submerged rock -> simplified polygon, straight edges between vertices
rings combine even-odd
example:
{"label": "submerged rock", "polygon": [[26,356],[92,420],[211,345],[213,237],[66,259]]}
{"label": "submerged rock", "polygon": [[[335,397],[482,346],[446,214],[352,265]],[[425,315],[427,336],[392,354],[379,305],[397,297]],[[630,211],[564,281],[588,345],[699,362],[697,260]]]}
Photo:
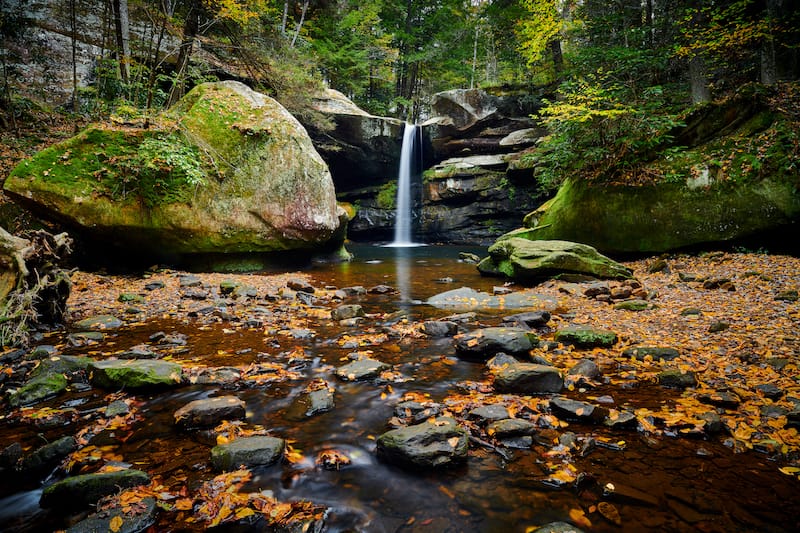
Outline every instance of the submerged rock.
{"label": "submerged rock", "polygon": [[539,338],[527,329],[508,327],[493,327],[489,328],[482,328],[456,337],[454,341],[455,350],[460,357],[477,360],[486,360],[501,352],[509,354],[526,355],[532,349],[539,345]]}
{"label": "submerged rock", "polygon": [[558,275],[567,274],[573,275],[577,274],[600,278],[625,279],[632,277],[631,270],[601,254],[593,247],[583,244],[565,241],[531,240],[519,237],[513,232],[500,237],[488,250],[489,256],[478,265],[478,270],[485,275],[502,276],[522,281],[534,282]]}
{"label": "submerged rock", "polygon": [[388,431],[377,438],[377,451],[378,457],[388,462],[414,468],[439,468],[451,466],[462,463],[467,460],[468,444],[468,433],[451,418],[441,417],[428,422]]}
{"label": "submerged rock", "polygon": [[89,331],[93,331],[113,329],[117,329],[123,325],[123,321],[118,318],[111,315],[99,315],[86,318],[79,321],[74,324],[75,329]]}
{"label": "submerged rock", "polygon": [[248,437],[241,437],[231,442],[215,446],[211,451],[211,463],[217,471],[227,471],[234,470],[241,466],[249,467],[266,466],[276,463],[282,456],[285,446],[285,441],[279,438],[266,436],[252,436]]}

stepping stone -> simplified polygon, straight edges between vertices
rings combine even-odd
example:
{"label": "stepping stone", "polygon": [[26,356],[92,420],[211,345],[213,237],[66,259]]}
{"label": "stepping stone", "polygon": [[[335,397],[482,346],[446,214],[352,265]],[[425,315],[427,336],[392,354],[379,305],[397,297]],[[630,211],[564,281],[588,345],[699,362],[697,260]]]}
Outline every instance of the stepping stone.
{"label": "stepping stone", "polygon": [[465,462],[467,457],[469,439],[467,431],[450,418],[441,417],[432,421],[388,431],[377,438],[377,453],[379,458],[388,462],[415,469],[438,468],[448,467]]}
{"label": "stepping stone", "polygon": [[123,489],[150,483],[150,476],[144,472],[134,469],[127,469],[118,471],[88,474],[69,477],[55,483],[44,488],[40,501],[40,507],[66,509],[73,512],[93,505],[102,497],[116,493]]}
{"label": "stepping stone", "polygon": [[243,419],[246,414],[245,402],[234,396],[222,396],[192,401],[174,412],[175,424],[182,427],[204,427],[215,426],[224,420],[234,420]]}
{"label": "stepping stone", "polygon": [[390,368],[388,364],[365,357],[350,363],[341,367],[336,370],[336,375],[342,379],[348,381],[354,381],[365,380],[377,377],[382,372]]}
{"label": "stepping stone", "polygon": [[118,318],[110,315],[99,315],[97,316],[89,317],[79,321],[74,324],[75,329],[91,331],[117,329],[123,325],[123,321]]}
{"label": "stepping stone", "polygon": [[492,327],[483,328],[464,334],[455,337],[454,342],[456,353],[461,357],[468,359],[484,361],[501,352],[513,355],[527,355],[529,351],[539,345],[539,338],[528,329],[509,327]]}
{"label": "stepping stone", "polygon": [[228,471],[235,470],[241,466],[249,467],[266,466],[271,465],[279,461],[285,449],[285,441],[279,438],[266,436],[252,436],[238,438],[232,442],[216,446],[211,451],[211,463],[217,471]]}
{"label": "stepping stone", "polygon": [[556,342],[573,345],[579,348],[612,347],[617,341],[617,334],[611,331],[582,327],[572,327],[560,330],[556,333],[554,338]]}
{"label": "stepping stone", "polygon": [[499,368],[495,375],[494,387],[497,392],[508,393],[533,394],[556,393],[562,390],[564,383],[563,375],[555,367],[532,363],[518,363]]}
{"label": "stepping stone", "polygon": [[157,360],[105,360],[93,362],[89,367],[92,383],[96,386],[104,388],[125,388],[134,389],[155,387],[174,386],[180,384],[182,380],[182,369],[180,365],[172,362]]}

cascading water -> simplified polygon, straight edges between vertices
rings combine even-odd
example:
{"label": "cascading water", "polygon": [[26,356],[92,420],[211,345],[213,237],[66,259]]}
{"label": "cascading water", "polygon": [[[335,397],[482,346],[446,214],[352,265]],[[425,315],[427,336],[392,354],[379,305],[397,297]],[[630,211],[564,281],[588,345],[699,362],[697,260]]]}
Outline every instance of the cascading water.
{"label": "cascading water", "polygon": [[413,242],[411,237],[412,221],[412,202],[411,195],[412,159],[414,155],[414,146],[417,135],[417,126],[412,124],[405,124],[398,176],[394,241],[388,246],[399,247],[419,246]]}

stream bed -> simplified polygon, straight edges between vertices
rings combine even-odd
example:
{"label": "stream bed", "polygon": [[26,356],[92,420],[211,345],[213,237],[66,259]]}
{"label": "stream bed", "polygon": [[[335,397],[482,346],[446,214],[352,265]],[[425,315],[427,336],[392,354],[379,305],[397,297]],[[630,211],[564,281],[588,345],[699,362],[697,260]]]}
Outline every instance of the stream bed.
{"label": "stream bed", "polygon": [[[567,433],[577,444],[572,453],[559,457],[557,447],[537,443],[524,449],[490,444],[485,435],[473,442],[465,465],[440,471],[409,471],[376,458],[376,437],[388,430],[397,405],[409,392],[449,406],[455,412],[491,398],[513,404],[520,400],[490,394],[486,365],[457,358],[450,339],[406,334],[410,325],[464,311],[436,308],[422,303],[432,295],[463,286],[491,293],[503,280],[479,277],[474,265],[459,259],[459,251],[482,252],[462,247],[391,248],[355,246],[356,259],[350,263],[314,266],[304,271],[314,287],[391,286],[395,291],[352,297],[368,314],[363,322],[345,327],[326,318],[325,311],[336,306],[322,299],[304,306],[304,319],[286,318],[278,328],[265,325],[242,326],[234,319],[207,320],[175,298],[175,306],[134,319],[128,315],[122,327],[91,343],[74,342],[74,328],[47,333],[40,343],[56,346],[61,354],[101,358],[135,346],[151,344],[156,332],[185,336],[186,343],[168,353],[168,358],[187,366],[238,368],[269,362],[286,370],[290,374],[244,387],[234,383],[191,383],[165,391],[129,394],[137,414],[129,425],[93,436],[92,444],[103,451],[104,461],[133,466],[161,479],[168,489],[184,485],[190,491],[215,475],[208,464],[213,435],[176,429],[172,414],[191,400],[233,394],[246,403],[246,424],[260,426],[288,441],[296,454],[294,460],[254,469],[247,491],[267,491],[280,501],[306,500],[327,507],[324,532],[526,532],[546,523],[567,522],[587,531],[795,531],[800,525],[799,479],[778,470],[796,458],[796,451],[780,455],[733,447],[726,433],[681,435],[667,429],[656,433],[575,422],[545,429],[554,445]],[[79,434],[118,392],[77,385],[64,394],[32,407],[68,411],[66,418],[40,423],[15,417],[8,406],[0,426],[0,450],[17,441],[27,451],[66,434]],[[620,383],[621,363],[610,363],[614,354],[594,353],[607,378],[592,385],[563,391],[566,397],[604,399],[621,409],[657,409],[674,406],[683,393],[644,379]],[[38,501],[44,479],[21,479],[7,473],[0,480],[0,531],[44,531],[64,529],[81,517],[40,509]],[[636,329],[634,318],[608,322],[604,303],[578,307],[572,284],[550,284],[541,289],[560,302],[552,312],[559,324],[591,318],[621,332],[624,342],[678,325],[666,316],[662,326]],[[371,357],[391,365],[391,374],[379,380],[345,381],[334,375],[352,350],[369,351]],[[309,381],[323,379],[335,388],[335,408],[309,417],[301,398]],[[474,309],[475,317],[460,326],[461,331],[499,324],[509,310]],[[152,531],[202,530],[203,525],[178,521],[174,512],[160,512]],[[327,450],[336,450],[348,456],[350,463],[337,469],[321,468],[314,459]],[[129,276],[109,289],[108,307],[114,307],[119,285],[138,293],[149,278]],[[562,484],[547,476],[559,460],[576,475]],[[687,350],[706,342],[724,350],[742,339],[687,340]],[[228,301],[226,310],[280,305],[260,296],[248,305]],[[796,342],[790,338],[770,348],[796,361]],[[83,295],[75,313],[105,313],[116,309],[91,309],[91,298]],[[666,294],[670,280],[655,277],[644,282]],[[747,297],[749,278],[740,277],[737,297]],[[786,309],[789,324],[796,323],[796,305]],[[607,516],[602,503],[610,503],[619,516]],[[637,262],[634,271],[644,279],[645,261]],[[749,268],[769,268],[760,257]],[[717,312],[715,300],[709,302],[706,314]],[[700,259],[686,258],[690,268]]]}

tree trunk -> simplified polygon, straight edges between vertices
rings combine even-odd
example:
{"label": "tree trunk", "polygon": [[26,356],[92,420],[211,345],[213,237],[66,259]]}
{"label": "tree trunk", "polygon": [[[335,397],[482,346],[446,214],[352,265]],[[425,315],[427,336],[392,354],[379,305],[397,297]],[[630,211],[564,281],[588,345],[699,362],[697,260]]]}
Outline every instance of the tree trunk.
{"label": "tree trunk", "polygon": [[305,17],[309,3],[309,0],[304,0],[303,6],[302,8],[301,17],[297,24],[295,32],[290,45],[291,48],[294,48],[297,39],[301,30],[302,25],[304,22]]}
{"label": "tree trunk", "polygon": [[282,20],[280,30],[281,35],[285,36],[286,34],[287,21],[288,17],[289,1],[285,0],[284,2]]}
{"label": "tree trunk", "polygon": [[768,30],[762,41],[760,49],[760,81],[765,85],[774,85],[778,80],[776,53],[776,45],[774,35],[774,22],[778,15],[780,0],[766,0],[765,16],[767,23]]}
{"label": "tree trunk", "polygon": [[691,88],[692,102],[697,103],[707,102],[711,100],[711,96],[708,84],[708,76],[704,59],[699,55],[694,55],[689,61],[689,72]]}
{"label": "tree trunk", "polygon": [[168,20],[173,14],[175,5],[164,1],[162,5],[163,10],[161,23],[157,40],[155,45],[155,49],[149,65],[149,75],[147,85],[147,93],[145,109],[145,120],[144,127],[149,129],[150,123],[150,110],[152,106],[152,102],[156,76],[161,63],[158,59]]}
{"label": "tree trunk", "polygon": [[552,57],[556,79],[562,74],[563,70],[563,56],[560,39],[553,39],[549,44],[550,51]]}
{"label": "tree trunk", "polygon": [[72,73],[72,83],[73,89],[72,106],[74,114],[78,112],[79,97],[78,92],[77,69],[77,24],[75,0],[70,0],[70,7],[71,47]]}
{"label": "tree trunk", "polygon": [[112,0],[112,7],[114,15],[115,36],[117,53],[117,57],[119,64],[120,77],[123,83],[127,83],[129,79],[130,45],[129,17],[128,12],[128,4],[127,0]]}
{"label": "tree trunk", "polygon": [[199,13],[200,9],[199,0],[191,0],[184,25],[183,38],[180,46],[175,75],[167,104],[168,107],[173,105],[183,96],[185,88],[185,75],[192,52],[194,40],[197,34],[199,27]]}

